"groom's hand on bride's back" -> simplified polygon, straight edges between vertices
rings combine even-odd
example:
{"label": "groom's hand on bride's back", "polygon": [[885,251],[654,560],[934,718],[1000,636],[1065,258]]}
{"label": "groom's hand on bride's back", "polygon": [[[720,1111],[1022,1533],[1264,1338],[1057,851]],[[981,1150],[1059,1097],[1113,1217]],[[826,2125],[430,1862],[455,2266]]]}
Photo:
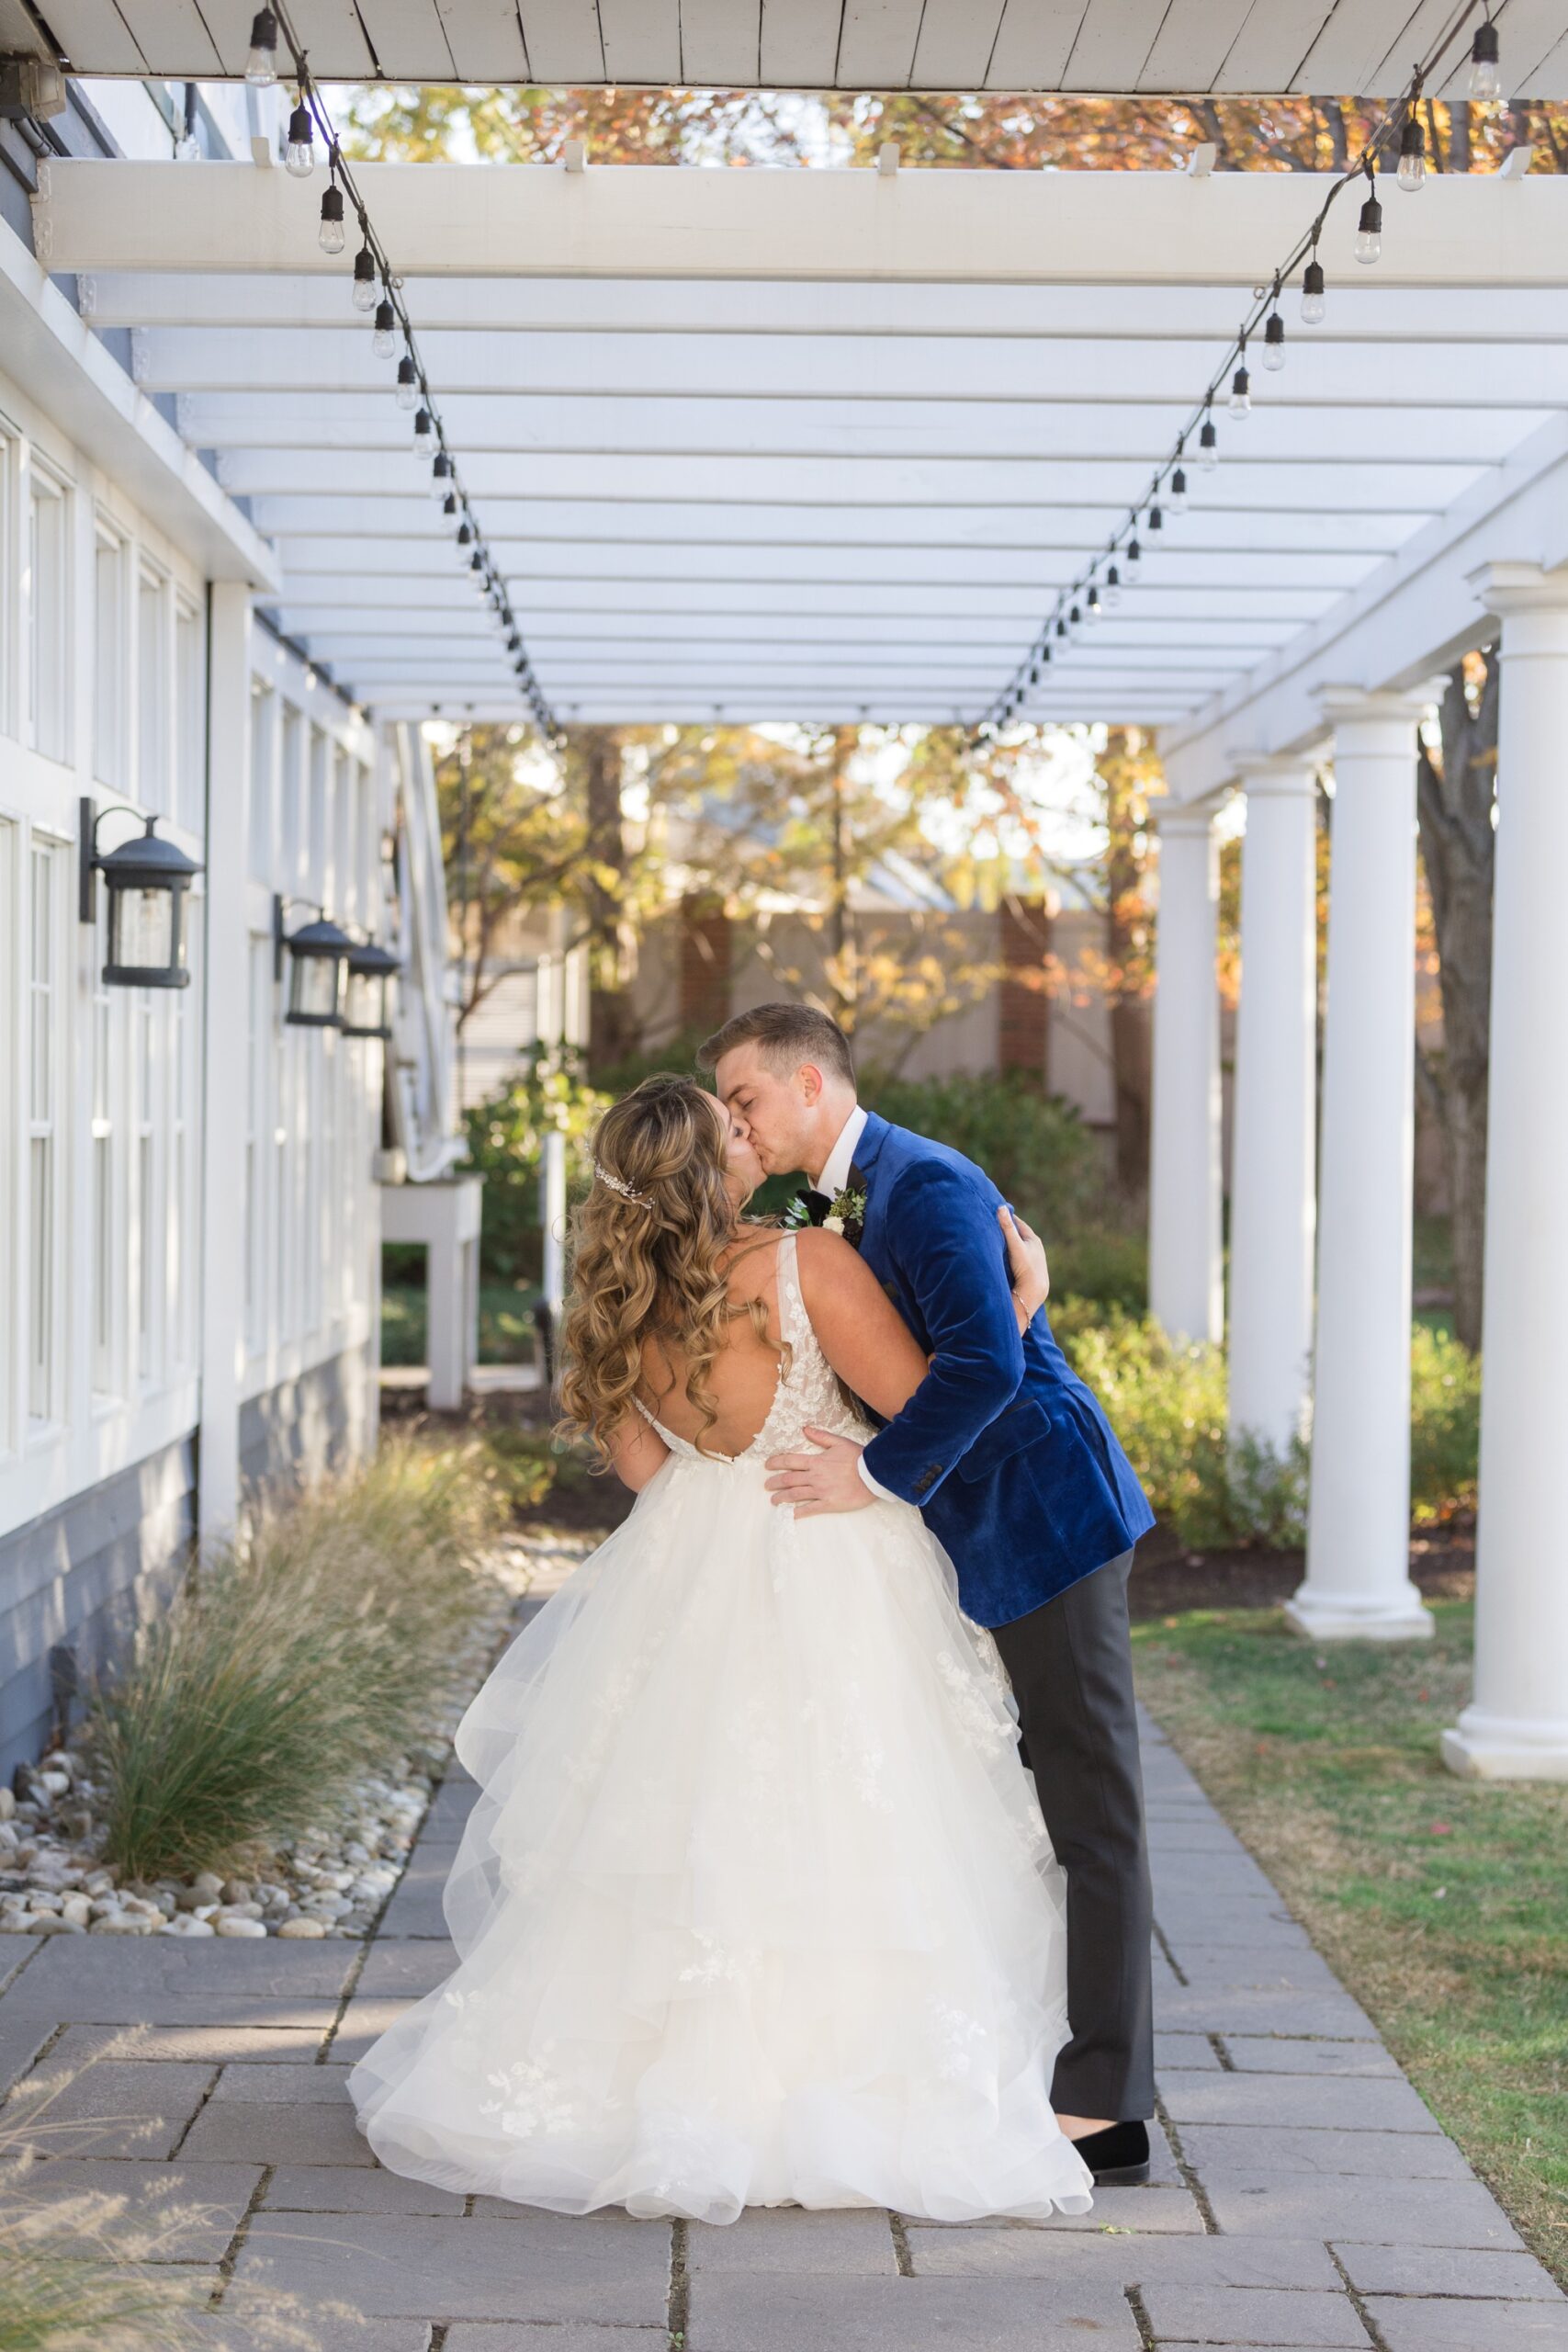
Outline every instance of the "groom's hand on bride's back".
{"label": "groom's hand on bride's back", "polygon": [[793,1508],[797,1518],[867,1508],[876,1498],[860,1470],[861,1443],[852,1438],[809,1427],[804,1432],[818,1451],[784,1453],[768,1458],[768,1488],[774,1504]]}

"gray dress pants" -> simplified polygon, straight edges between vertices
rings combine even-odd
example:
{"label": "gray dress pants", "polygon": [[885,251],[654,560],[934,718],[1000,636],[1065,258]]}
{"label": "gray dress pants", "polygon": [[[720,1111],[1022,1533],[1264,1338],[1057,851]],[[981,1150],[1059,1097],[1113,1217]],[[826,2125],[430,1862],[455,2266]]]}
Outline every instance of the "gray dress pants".
{"label": "gray dress pants", "polygon": [[1069,2040],[1056,2060],[1052,2098],[1058,2112],[1116,2120],[1147,2120],[1154,2107],[1150,1946],[1152,1906],[1129,1635],[1127,1584],[1133,1555],[1129,1551],[1023,1617],[992,1630],[1020,1709],[1021,1761],[1033,1772],[1047,1831],[1066,1879]]}

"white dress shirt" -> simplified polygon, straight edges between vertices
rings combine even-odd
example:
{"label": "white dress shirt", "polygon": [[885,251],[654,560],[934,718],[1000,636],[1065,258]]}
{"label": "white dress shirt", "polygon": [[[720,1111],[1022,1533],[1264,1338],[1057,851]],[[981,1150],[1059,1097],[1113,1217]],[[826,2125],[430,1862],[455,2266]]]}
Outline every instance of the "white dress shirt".
{"label": "white dress shirt", "polygon": [[[825,1195],[829,1202],[849,1186],[854,1156],[868,1119],[866,1110],[857,1104],[844,1123],[813,1189]],[[897,1499],[871,1475],[865,1464],[863,1453],[859,1465],[861,1476],[873,1494],[881,1498],[894,1500]]]}

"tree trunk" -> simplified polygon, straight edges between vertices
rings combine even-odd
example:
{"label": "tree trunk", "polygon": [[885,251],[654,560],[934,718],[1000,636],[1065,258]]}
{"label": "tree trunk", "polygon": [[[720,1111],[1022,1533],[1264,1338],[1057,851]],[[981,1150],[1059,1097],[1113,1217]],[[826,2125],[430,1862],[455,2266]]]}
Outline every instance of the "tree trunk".
{"label": "tree trunk", "polygon": [[588,925],[589,986],[588,1062],[592,1076],[623,1062],[636,1046],[636,1023],[629,993],[632,951],[625,908],[626,854],[622,803],[622,750],[615,731],[598,728],[575,730],[577,753],[583,770],[587,828],[584,899]]}
{"label": "tree trunk", "polygon": [[1458,669],[1440,705],[1441,767],[1423,750],[1419,763],[1418,797],[1421,854],[1432,903],[1444,1030],[1441,1056],[1426,1055],[1427,1091],[1438,1106],[1451,1206],[1455,1333],[1468,1348],[1479,1348],[1482,1326],[1495,842],[1493,813],[1495,788],[1499,666],[1495,647],[1480,656],[1485,674],[1472,710]]}
{"label": "tree trunk", "polygon": [[1147,856],[1138,843],[1145,816],[1143,783],[1126,741],[1113,733],[1099,768],[1105,792],[1107,950],[1111,982],[1110,1017],[1116,1115],[1116,1167],[1119,1184],[1130,1192],[1142,1192],[1148,1181],[1150,1137],[1151,1046],[1145,987],[1148,954],[1147,912],[1144,893]]}

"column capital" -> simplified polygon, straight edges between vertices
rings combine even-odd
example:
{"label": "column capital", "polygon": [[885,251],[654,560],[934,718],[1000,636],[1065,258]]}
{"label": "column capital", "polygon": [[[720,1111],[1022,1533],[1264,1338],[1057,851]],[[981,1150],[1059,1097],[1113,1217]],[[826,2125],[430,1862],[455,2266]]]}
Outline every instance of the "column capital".
{"label": "column capital", "polygon": [[1205,837],[1212,830],[1214,822],[1230,794],[1228,784],[1183,800],[1156,799],[1149,804],[1148,821],[1158,833],[1184,837]]}
{"label": "column capital", "polygon": [[1466,577],[1480,604],[1504,619],[1517,613],[1541,611],[1568,611],[1568,567],[1549,570],[1536,563],[1521,561],[1501,561],[1483,564]]}
{"label": "column capital", "polygon": [[1371,689],[1350,684],[1325,684],[1316,689],[1314,697],[1325,718],[1337,729],[1357,721],[1418,721],[1426,710],[1440,701],[1449,681],[1443,674],[1418,682],[1406,688]]}
{"label": "column capital", "polygon": [[1299,752],[1273,753],[1244,750],[1229,754],[1235,772],[1249,800],[1257,797],[1313,797],[1316,793],[1318,771],[1328,753],[1327,745]]}

